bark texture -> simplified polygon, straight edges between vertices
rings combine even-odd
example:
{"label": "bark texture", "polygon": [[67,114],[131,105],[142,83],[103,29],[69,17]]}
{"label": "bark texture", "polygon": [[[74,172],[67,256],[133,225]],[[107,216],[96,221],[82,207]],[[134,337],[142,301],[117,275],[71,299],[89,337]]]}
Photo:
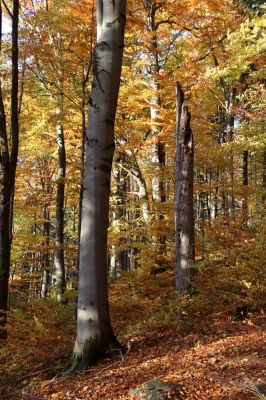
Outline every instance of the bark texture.
{"label": "bark texture", "polygon": [[194,226],[193,203],[193,160],[194,156],[193,147],[193,136],[190,124],[190,114],[187,107],[184,104],[184,95],[179,83],[176,84],[177,102],[177,121],[176,144],[176,165],[175,198],[176,248],[176,289],[181,292],[188,291],[189,285],[189,279],[191,263],[194,262],[195,255],[194,238]]}
{"label": "bark texture", "polygon": [[141,207],[143,220],[144,220],[146,224],[149,218],[148,194],[147,186],[141,170],[135,153],[131,150],[126,150],[125,156],[129,166],[126,170],[129,174],[131,178],[135,181],[138,187],[138,195],[139,199],[142,203]]}
{"label": "bark texture", "polygon": [[[49,286],[51,279],[50,256],[49,257],[50,235],[50,215],[49,204],[46,203],[43,208],[43,220],[44,218],[43,227],[43,235],[44,239],[43,244],[44,251],[41,254],[41,263],[43,271],[42,276],[41,288],[40,295],[41,298],[47,298],[48,296],[49,290]],[[43,182],[43,190],[45,190],[45,185]]]}
{"label": "bark texture", "polygon": [[62,107],[59,107],[57,111],[58,119],[56,129],[56,137],[58,152],[58,162],[57,183],[56,204],[55,243],[56,247],[55,252],[54,263],[56,276],[57,294],[57,299],[58,303],[63,303],[63,295],[65,291],[65,273],[64,250],[64,210],[65,188],[66,164],[66,156],[64,136],[63,126],[61,122]]}
{"label": "bark texture", "polygon": [[[0,84],[0,339],[6,337],[5,323],[6,321],[6,313],[8,306],[8,285],[10,269],[10,254],[12,238],[13,210],[15,179],[18,151],[19,130],[18,111],[18,32],[19,4],[19,0],[13,0],[12,27],[12,83],[11,90],[10,119],[10,146],[8,143],[8,136],[6,116],[2,92],[1,81]],[[0,50],[2,50],[2,10],[0,7]]]}
{"label": "bark texture", "polygon": [[[161,89],[158,77],[159,77],[161,68],[159,58],[159,54],[157,33],[158,25],[156,22],[156,15],[158,11],[160,11],[162,4],[153,0],[144,0],[144,6],[147,13],[149,29],[151,31],[152,37],[151,35],[150,51],[148,55],[149,61],[149,68],[147,72],[150,76],[151,86],[153,93],[151,100],[150,110],[151,120],[151,135],[157,138],[161,131],[161,127],[158,127],[158,118],[160,113],[161,103],[160,91]],[[156,143],[151,148],[152,161],[155,173],[152,182],[152,197],[155,202],[165,202],[164,177],[165,155],[165,144],[158,139]]]}
{"label": "bark texture", "polygon": [[148,76],[152,91],[152,95],[150,99],[150,120],[151,124],[150,129],[150,134],[154,139],[154,144],[151,145],[150,149],[153,172],[152,185],[152,197],[154,209],[156,210],[156,218],[162,221],[160,224],[160,229],[157,234],[153,239],[154,244],[155,262],[160,264],[166,251],[166,238],[163,232],[165,216],[161,204],[166,202],[165,181],[165,164],[166,160],[165,143],[161,140],[160,135],[162,128],[159,124],[159,119],[161,111],[161,94],[160,73],[162,65],[160,61],[160,50],[158,44],[158,30],[159,24],[157,20],[158,15],[162,12],[163,2],[159,2],[156,0],[142,0],[147,14],[147,20],[148,28],[151,34],[150,42],[148,46],[148,52],[147,56],[149,65],[146,72]]}
{"label": "bark texture", "polygon": [[79,270],[79,292],[77,316],[77,337],[73,355],[75,359],[71,367],[82,369],[86,368],[102,356],[112,356],[118,350],[119,345],[113,333],[110,320],[107,285],[107,235],[109,211],[109,201],[111,172],[114,149],[114,126],[120,80],[124,41],[124,34],[126,15],[126,0],[119,0],[111,1],[97,0],[97,40],[94,56],[94,76],[91,97],[89,101],[89,123],[86,141],[86,164],[85,168],[81,220]]}
{"label": "bark texture", "polygon": [[[123,154],[119,154],[116,158],[115,162],[113,166],[112,193],[112,197],[115,204],[114,208],[110,215],[110,223],[112,227],[118,226],[121,221],[121,218],[123,218],[125,202],[126,180],[125,181],[126,174],[123,168],[124,158]],[[116,278],[118,273],[123,269],[124,251],[119,250],[116,248],[121,246],[121,239],[117,244],[112,245],[111,250],[110,260],[109,273],[111,277]]]}

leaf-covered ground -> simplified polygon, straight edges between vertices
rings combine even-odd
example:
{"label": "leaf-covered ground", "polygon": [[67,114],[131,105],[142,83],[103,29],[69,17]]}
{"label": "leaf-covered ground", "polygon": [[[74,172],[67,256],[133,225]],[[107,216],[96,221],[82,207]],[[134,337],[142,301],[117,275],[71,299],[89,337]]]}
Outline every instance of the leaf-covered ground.
{"label": "leaf-covered ground", "polygon": [[[71,337],[65,338],[51,335],[51,328],[49,328],[49,337],[43,333],[39,335],[34,348],[42,353],[25,355],[26,365],[21,361],[21,368],[15,368],[15,373],[9,375],[2,369],[0,396],[1,400],[88,400],[92,399],[107,400],[126,400],[138,398],[127,395],[129,391],[146,386],[148,381],[156,379],[160,381],[177,383],[179,388],[171,398],[185,400],[223,400],[250,400],[255,398],[249,390],[250,385],[262,385],[266,383],[265,376],[266,369],[265,356],[265,327],[263,318],[256,316],[243,321],[239,321],[229,318],[214,322],[207,319],[201,322],[200,326],[189,333],[183,333],[179,330],[171,329],[140,334],[129,334],[122,337],[123,343],[127,348],[127,353],[115,361],[105,360],[83,373],[79,373],[69,376],[62,376],[51,379],[51,369],[61,360],[63,352],[66,360],[69,356]],[[6,358],[1,366],[8,365],[8,356],[14,363],[16,359],[14,354],[6,354]],[[44,369],[49,369],[41,373],[37,373]],[[32,333],[28,332],[29,339]],[[17,349],[18,353],[23,350]]]}

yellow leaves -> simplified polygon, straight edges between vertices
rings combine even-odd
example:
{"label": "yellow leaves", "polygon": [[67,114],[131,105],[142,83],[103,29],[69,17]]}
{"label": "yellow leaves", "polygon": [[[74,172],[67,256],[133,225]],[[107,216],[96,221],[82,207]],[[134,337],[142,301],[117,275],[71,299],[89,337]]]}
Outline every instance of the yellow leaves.
{"label": "yellow leaves", "polygon": [[250,289],[251,289],[252,285],[252,283],[245,280],[242,280],[242,284],[243,284],[245,288]]}
{"label": "yellow leaves", "polygon": [[34,318],[35,324],[37,329],[42,330],[43,330],[44,326],[37,316],[34,315],[33,320]]}
{"label": "yellow leaves", "polygon": [[261,55],[262,57],[262,52],[265,51],[266,35],[266,22],[264,16],[257,16],[250,20],[248,19],[241,23],[238,29],[235,30],[227,35],[227,43],[225,48],[228,54],[227,60],[226,60],[220,65],[210,71],[206,76],[215,79],[219,77],[225,78],[231,80],[235,80],[239,78],[243,72],[245,72],[253,61],[254,57]]}

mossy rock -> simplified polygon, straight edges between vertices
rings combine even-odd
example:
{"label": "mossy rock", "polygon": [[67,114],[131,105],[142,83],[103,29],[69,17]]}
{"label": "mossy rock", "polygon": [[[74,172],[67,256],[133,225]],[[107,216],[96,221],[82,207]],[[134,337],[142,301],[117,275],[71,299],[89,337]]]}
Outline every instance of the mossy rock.
{"label": "mossy rock", "polygon": [[180,386],[176,383],[172,382],[165,382],[158,380],[154,379],[156,380],[150,380],[144,388],[138,388],[129,392],[128,395],[131,396],[139,396],[140,399],[153,400],[166,400],[170,398],[169,396],[177,396],[174,398],[178,399]]}

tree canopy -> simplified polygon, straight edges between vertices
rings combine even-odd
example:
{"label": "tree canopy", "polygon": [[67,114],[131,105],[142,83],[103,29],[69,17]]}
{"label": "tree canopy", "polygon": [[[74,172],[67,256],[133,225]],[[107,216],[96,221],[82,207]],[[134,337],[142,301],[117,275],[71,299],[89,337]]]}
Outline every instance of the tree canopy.
{"label": "tree canopy", "polygon": [[[232,389],[230,373],[236,383],[245,359],[232,362],[230,354],[235,354],[228,335],[240,337],[254,371],[246,367],[245,372],[255,393],[262,381],[256,344],[261,347],[259,336],[265,310],[265,218],[266,196],[265,73],[266,26],[264,1],[198,0],[118,0],[60,0],[54,1],[0,0],[0,333],[3,376],[1,386],[17,393],[17,398],[22,400],[30,393],[37,398],[43,392],[47,398],[72,399],[76,398],[119,399],[133,398],[127,392],[136,389],[132,396],[166,395],[177,389],[162,384],[172,380],[188,387],[197,376],[205,389],[199,389],[199,399],[237,398],[248,398],[250,391],[243,379],[245,389]],[[108,389],[96,389],[96,396],[86,389],[56,397],[48,393],[41,372],[36,381],[40,387],[34,392],[35,378],[30,377],[24,397],[20,377],[51,367],[48,373],[63,373],[71,358],[70,370],[86,368],[101,358],[115,358],[123,363],[134,351],[141,352],[141,340],[145,341],[144,358],[149,360],[149,341],[152,337],[153,362],[146,361],[151,370],[142,381],[135,376],[138,362],[146,368],[138,352],[132,356],[133,370],[127,369],[128,381],[108,397]],[[169,361],[171,345],[174,349],[179,338],[181,367]],[[192,346],[202,365],[196,363],[195,374],[187,364],[193,363]],[[108,366],[99,375],[105,386],[108,379]],[[75,341],[76,317],[78,329],[73,361],[71,354]],[[212,382],[203,381],[209,372],[215,389],[211,394]],[[161,351],[160,340],[164,343],[167,354]],[[94,344],[93,355],[87,349]],[[113,382],[123,373],[119,370]],[[155,358],[156,348],[161,358]],[[184,355],[189,348],[188,359]]]}

